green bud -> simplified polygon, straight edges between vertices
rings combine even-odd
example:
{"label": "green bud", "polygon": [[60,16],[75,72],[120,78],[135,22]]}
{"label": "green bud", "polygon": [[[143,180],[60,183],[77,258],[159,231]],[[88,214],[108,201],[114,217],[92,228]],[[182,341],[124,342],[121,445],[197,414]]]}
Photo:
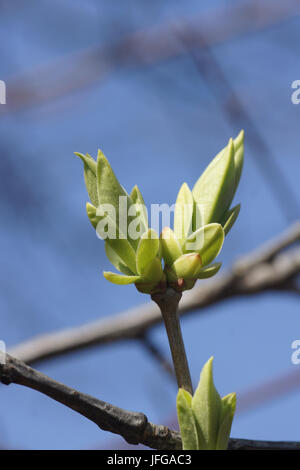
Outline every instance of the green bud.
{"label": "green bud", "polygon": [[183,183],[178,194],[175,207],[174,220],[174,232],[177,239],[181,246],[183,245],[186,239],[192,232],[192,226],[194,205],[194,201],[192,193],[187,183]]}
{"label": "green bud", "polygon": [[222,247],[224,240],[224,233],[223,229],[221,225],[217,223],[212,223],[202,227],[195,232],[187,239],[183,249],[184,249],[184,252],[196,252],[200,254],[203,266],[210,264],[218,255]]}
{"label": "green bud", "polygon": [[189,279],[193,279],[197,278],[202,266],[201,258],[198,253],[191,253],[189,254],[185,254],[176,260],[171,267],[171,270],[176,274],[177,278]]}
{"label": "green bud", "polygon": [[165,261],[166,265],[171,266],[183,253],[180,245],[177,239],[175,234],[171,228],[165,227],[162,232],[160,237],[162,250],[162,255]]}
{"label": "green bud", "polygon": [[[159,248],[159,239],[157,233],[153,229],[149,229],[148,231],[143,234],[139,242],[136,254],[137,268],[139,275],[143,276],[145,272],[149,269],[149,264],[151,264],[158,254]],[[161,264],[159,259],[160,266]]]}
{"label": "green bud", "polygon": [[141,233],[143,233],[148,230],[148,216],[144,200],[140,191],[137,185],[135,185],[130,194],[130,196],[132,200],[135,205],[138,217],[139,215],[140,217],[142,226]]}
{"label": "green bud", "polygon": [[87,190],[88,194],[93,205],[97,207],[99,203],[98,200],[97,186],[96,177],[96,163],[94,159],[88,154],[85,155],[80,153],[75,152],[75,154],[83,161],[84,165],[84,177]]}
{"label": "green bud", "polygon": [[221,399],[214,385],[212,366],[213,358],[210,358],[204,366],[202,370],[198,386],[193,397],[182,389],[179,389],[177,400],[177,411],[183,446],[184,450],[227,450],[229,438],[236,405],[236,398],[235,394],[231,394]]}

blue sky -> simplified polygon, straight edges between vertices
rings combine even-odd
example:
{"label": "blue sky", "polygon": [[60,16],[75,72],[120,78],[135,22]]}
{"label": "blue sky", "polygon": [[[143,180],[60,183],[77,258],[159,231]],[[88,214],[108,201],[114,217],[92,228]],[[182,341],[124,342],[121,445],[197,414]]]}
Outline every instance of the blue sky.
{"label": "blue sky", "polygon": [[[189,57],[181,56],[147,66],[121,67],[83,89],[40,105],[11,112],[1,112],[0,207],[3,222],[0,229],[1,253],[0,284],[0,337],[10,346],[41,333],[74,326],[116,313],[147,301],[147,296],[140,294],[131,286],[119,287],[109,283],[102,277],[102,270],[109,268],[102,243],[96,237],[85,215],[86,195],[80,161],[73,156],[74,151],[96,153],[99,146],[108,157],[121,183],[129,190],[138,183],[148,207],[152,203],[174,203],[179,188],[185,180],[191,187],[210,160],[241,128],[231,124],[220,108],[220,104]],[[14,81],[59,58],[62,68],[67,55],[99,44],[111,44],[144,27],[155,27],[175,19],[191,18],[224,6],[225,2],[211,2],[131,1],[38,1],[17,1],[18,9],[7,2],[0,20],[1,58],[0,79],[6,80],[8,93]],[[211,355],[215,355],[215,381],[221,393],[242,392],[297,367],[291,363],[291,342],[299,337],[299,300],[290,294],[270,293],[261,296],[230,300],[207,309],[204,315],[193,314],[182,320],[182,326],[193,378],[196,384],[203,364]],[[291,103],[291,83],[299,77],[297,63],[300,34],[299,17],[295,16],[266,30],[235,37],[212,48],[216,60],[271,150],[273,160],[299,200],[299,137],[300,107]],[[167,376],[137,342],[126,342],[80,352],[43,363],[38,368],[55,379],[126,409],[144,412],[154,423],[167,424],[174,417],[176,388]],[[0,446],[7,448],[87,449],[121,445],[119,439],[102,431],[79,415],[33,391],[15,386],[0,388]],[[238,221],[227,239],[220,258],[227,268],[237,258],[287,228],[287,216],[278,203],[257,163],[265,155],[255,155],[245,129],[245,168],[235,201],[243,205]],[[237,416],[231,433],[236,437],[278,440],[300,440],[297,410],[300,398],[300,390],[295,391]],[[164,330],[158,326],[152,332],[152,337],[168,356],[168,346]],[[31,85],[46,93],[53,77]],[[287,199],[279,183],[277,192],[285,205]],[[286,205],[290,219],[300,217]],[[66,73],[65,81],[72,87],[73,76]],[[230,1],[228,8],[246,3]],[[54,67],[52,73],[57,75],[63,71]]]}

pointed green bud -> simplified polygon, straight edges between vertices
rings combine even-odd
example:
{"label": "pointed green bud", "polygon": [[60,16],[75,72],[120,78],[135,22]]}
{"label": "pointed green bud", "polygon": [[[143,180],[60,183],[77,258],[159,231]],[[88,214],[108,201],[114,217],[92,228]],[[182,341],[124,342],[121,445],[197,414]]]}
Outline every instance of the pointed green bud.
{"label": "pointed green bud", "polygon": [[[143,277],[145,272],[149,270],[149,266],[158,255],[159,247],[159,239],[157,233],[153,229],[149,229],[148,231],[143,234],[139,242],[136,254],[136,260],[138,273]],[[160,259],[159,264],[161,265]]]}
{"label": "pointed green bud", "polygon": [[222,402],[213,382],[213,372],[212,368],[213,358],[210,358],[204,366],[202,370],[199,383],[192,400],[192,407],[200,435],[203,436],[207,450],[212,450],[216,449],[218,439],[219,425],[222,409]]}
{"label": "pointed green bud", "polygon": [[137,216],[139,216],[142,224],[141,233],[143,233],[148,230],[148,215],[144,200],[140,191],[137,185],[135,185],[131,192],[130,196],[132,200],[135,205],[137,213]]}
{"label": "pointed green bud", "polygon": [[202,266],[201,258],[198,253],[191,253],[189,254],[184,254],[173,263],[169,272],[167,272],[167,278],[171,281],[181,278],[185,280],[193,280],[197,279],[197,278]]}
{"label": "pointed green bud", "polygon": [[98,207],[98,195],[97,191],[96,172],[96,163],[94,159],[88,154],[85,155],[77,152],[74,153],[83,161],[84,167],[84,177],[87,190],[91,201],[94,206]]}
{"label": "pointed green bud", "polygon": [[178,194],[175,207],[174,220],[174,232],[177,239],[181,246],[183,245],[186,239],[192,232],[192,226],[194,207],[194,201],[192,193],[187,183],[183,183]]}
{"label": "pointed green bud", "polygon": [[213,380],[213,373],[212,366],[213,358],[211,357],[204,366],[201,373],[198,386],[193,397],[183,389],[179,389],[177,397],[177,412],[183,446],[183,450],[227,450],[236,404],[236,395],[232,393],[221,399],[215,387]]}
{"label": "pointed green bud", "polygon": [[221,151],[212,161],[208,166],[195,185],[192,192],[196,203],[201,211],[202,224],[208,224],[212,222],[219,222],[221,218],[231,202],[234,194],[235,186],[235,174],[234,151],[234,145],[231,138],[224,152]]}
{"label": "pointed green bud", "polygon": [[166,226],[162,231],[160,236],[162,251],[162,255],[165,261],[166,265],[171,266],[183,253],[180,245],[172,229]]}

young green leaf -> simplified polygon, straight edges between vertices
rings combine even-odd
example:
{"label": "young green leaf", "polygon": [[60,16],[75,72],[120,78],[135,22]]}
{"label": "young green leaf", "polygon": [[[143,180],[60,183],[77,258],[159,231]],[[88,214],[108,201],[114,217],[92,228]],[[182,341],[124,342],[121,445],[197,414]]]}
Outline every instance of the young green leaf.
{"label": "young green leaf", "polygon": [[178,194],[175,207],[174,220],[174,232],[177,239],[181,245],[183,245],[187,237],[191,234],[192,230],[193,211],[194,207],[194,201],[192,193],[187,183],[183,183]]}
{"label": "young green leaf", "polygon": [[135,185],[131,192],[130,196],[132,200],[136,207],[137,215],[139,215],[141,220],[142,226],[141,234],[142,233],[144,233],[147,229],[148,231],[148,215],[144,200],[140,191],[137,185]]}
{"label": "young green leaf", "polygon": [[210,358],[204,366],[202,370],[199,383],[192,400],[192,407],[197,425],[201,435],[202,435],[206,444],[206,448],[209,450],[215,449],[217,444],[219,427],[219,422],[222,410],[222,401],[214,385],[213,379],[212,366],[213,358]]}
{"label": "young green leaf", "polygon": [[218,262],[206,267],[202,268],[199,273],[198,275],[198,279],[205,279],[209,278],[213,276],[218,272],[220,268],[222,263]]}
{"label": "young green leaf", "polygon": [[134,250],[131,245],[127,239],[122,239],[118,238],[114,239],[108,239],[107,237],[106,242],[115,253],[119,256],[122,261],[124,265],[128,267],[132,273],[137,274],[136,261],[136,255]]}
{"label": "young green leaf", "polygon": [[162,231],[160,236],[162,252],[162,255],[165,261],[166,265],[171,266],[176,259],[178,259],[183,253],[180,245],[172,229],[166,226]]}
{"label": "young green leaf", "polygon": [[203,224],[207,224],[211,222],[218,222],[228,207],[233,197],[235,185],[234,145],[232,139],[230,139],[225,151],[218,154],[212,161],[198,180],[195,185],[192,192],[196,202],[202,209],[202,220]]}
{"label": "young green leaf", "polygon": [[232,422],[234,417],[236,406],[236,393],[232,393],[222,398],[222,408],[220,420],[219,430],[217,443],[216,450],[227,450],[231,430]]}
{"label": "young green leaf", "polygon": [[192,397],[185,389],[179,388],[177,396],[177,413],[181,436],[182,440],[182,444],[183,450],[198,450],[199,446],[196,425],[195,420],[191,406],[192,401]]}
{"label": "young green leaf", "polygon": [[74,153],[83,161],[84,165],[84,177],[87,190],[91,201],[94,206],[98,207],[98,195],[97,191],[96,172],[96,163],[94,159],[88,154],[85,155],[77,152]]}
{"label": "young green leaf", "polygon": [[[97,187],[99,204],[102,205],[107,204],[111,205],[115,208],[116,216],[116,221],[119,232],[123,234],[126,238],[128,226],[133,217],[126,217],[129,209],[133,203],[130,197],[117,179],[108,161],[102,152],[99,149],[97,160]],[[130,237],[127,238],[135,250],[136,250],[138,244],[138,240],[134,240]],[[121,210],[120,203],[124,204],[123,210]]]}
{"label": "young green leaf", "polygon": [[157,233],[153,229],[149,229],[148,231],[143,234],[139,242],[136,254],[136,261],[138,273],[143,276],[149,265],[156,257],[158,253],[159,249],[159,239]]}
{"label": "young green leaf", "polygon": [[107,257],[111,263],[117,269],[124,274],[129,276],[134,275],[134,272],[133,272],[125,265],[123,260],[122,259],[112,248],[108,241],[106,239],[105,244],[105,250]]}
{"label": "young green leaf", "polygon": [[239,214],[241,205],[239,203],[238,205],[226,212],[224,217],[223,217],[221,225],[223,226],[223,229],[225,233],[225,235],[227,235],[229,231],[230,231],[236,220]]}
{"label": "young green leaf", "polygon": [[223,229],[221,225],[217,223],[212,223],[202,227],[191,235],[186,241],[184,248],[184,252],[196,252],[200,254],[202,262],[202,266],[205,266],[211,263],[216,257],[219,253],[222,247],[224,240],[224,233]]}
{"label": "young green leaf", "polygon": [[131,284],[136,282],[141,278],[138,276],[131,276],[121,275],[116,273],[110,272],[103,272],[104,277],[109,281],[115,284],[122,285],[126,285]]}

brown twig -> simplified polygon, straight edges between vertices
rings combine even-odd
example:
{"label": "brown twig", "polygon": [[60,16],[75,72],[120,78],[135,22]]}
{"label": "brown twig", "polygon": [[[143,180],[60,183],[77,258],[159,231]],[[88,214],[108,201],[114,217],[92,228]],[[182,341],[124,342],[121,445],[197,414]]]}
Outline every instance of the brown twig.
{"label": "brown twig", "polygon": [[[22,362],[8,355],[0,352],[0,382],[6,385],[13,383],[28,387],[42,393],[81,414],[104,430],[120,435],[130,444],[143,444],[148,447],[160,450],[181,450],[181,435],[165,426],[161,426],[150,423],[143,413],[127,411],[73,389],[28,366]],[[300,450],[300,442],[277,442],[236,439],[230,439],[229,450]]]}

